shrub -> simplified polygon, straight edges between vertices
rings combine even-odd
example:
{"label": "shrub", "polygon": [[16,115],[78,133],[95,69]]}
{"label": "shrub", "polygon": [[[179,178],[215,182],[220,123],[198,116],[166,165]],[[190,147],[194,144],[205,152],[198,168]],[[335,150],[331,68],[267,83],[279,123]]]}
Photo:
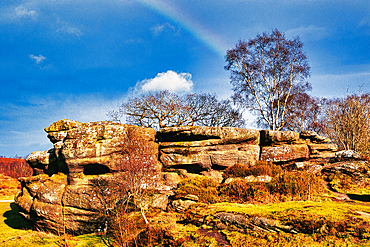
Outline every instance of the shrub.
{"label": "shrub", "polygon": [[315,195],[321,193],[324,189],[321,180],[322,182],[321,176],[306,172],[291,172],[285,171],[273,177],[271,182],[267,183],[259,182],[249,182],[239,177],[227,184],[222,184],[220,187],[220,196],[231,202],[236,202],[240,203],[245,202],[262,202],[267,203],[284,200],[304,200],[311,199],[311,195]]}
{"label": "shrub", "polygon": [[6,176],[2,174],[0,174],[0,197],[2,198],[6,198],[6,199],[10,197],[10,198],[15,196],[21,187],[19,182],[15,179],[8,176]]}
{"label": "shrub", "polygon": [[182,246],[182,245],[185,241],[186,240],[182,238],[176,239],[175,238],[168,228],[163,228],[155,226],[149,226],[140,232],[136,238],[132,241],[131,246],[134,247],[158,246],[169,247],[173,247]]}
{"label": "shrub", "polygon": [[323,186],[321,182],[322,180],[320,176],[309,172],[303,171],[305,172],[284,172],[277,176],[273,178],[269,185],[271,193],[278,193],[278,194],[290,197],[293,199],[301,199],[305,200],[310,198],[312,194],[317,194],[323,191]]}
{"label": "shrub", "polygon": [[336,173],[328,176],[327,179],[331,188],[341,193],[351,194],[356,193],[361,194],[361,191],[366,191],[367,194],[368,192],[369,180],[365,178],[361,181],[357,181],[347,174]]}
{"label": "shrub", "polygon": [[209,203],[215,203],[219,201],[218,193],[217,188],[218,184],[214,179],[207,177],[193,177],[195,178],[190,178],[182,180],[178,185],[178,187],[176,191],[175,192],[176,198],[178,198],[190,194],[198,196],[200,202]]}
{"label": "shrub", "polygon": [[224,178],[237,177],[244,177],[248,176],[247,173],[249,166],[248,165],[236,164],[235,165],[228,167],[224,170],[223,176]]}
{"label": "shrub", "polygon": [[255,165],[251,166],[239,164],[236,164],[232,166],[225,169],[223,176],[224,178],[237,177],[246,177],[251,175],[255,176],[266,175],[271,176],[275,176],[283,172],[281,166],[273,164],[272,162],[262,161],[257,161]]}
{"label": "shrub", "polygon": [[241,179],[237,179],[227,184],[223,184],[220,189],[220,194],[224,197],[228,197],[231,202],[243,203],[244,202],[266,202],[267,199],[270,198],[270,194],[268,186],[266,183],[254,183]]}

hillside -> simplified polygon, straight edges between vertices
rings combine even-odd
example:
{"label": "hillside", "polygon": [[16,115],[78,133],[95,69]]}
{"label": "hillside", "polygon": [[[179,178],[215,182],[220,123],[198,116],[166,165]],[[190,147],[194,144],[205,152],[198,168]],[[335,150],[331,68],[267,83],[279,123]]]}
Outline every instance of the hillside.
{"label": "hillside", "polygon": [[10,158],[0,157],[0,173],[13,178],[23,177],[27,177],[32,175],[32,170],[26,162],[26,160],[22,158]]}

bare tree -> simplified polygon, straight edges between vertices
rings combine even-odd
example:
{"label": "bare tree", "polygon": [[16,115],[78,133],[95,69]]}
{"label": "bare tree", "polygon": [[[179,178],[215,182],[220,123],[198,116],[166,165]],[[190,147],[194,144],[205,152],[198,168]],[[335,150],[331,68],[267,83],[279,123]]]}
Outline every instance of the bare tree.
{"label": "bare tree", "polygon": [[314,131],[318,133],[322,133],[322,125],[321,120],[323,105],[325,105],[325,99],[323,99],[312,97],[306,93],[298,93],[291,96],[289,100],[290,100],[289,107],[286,114],[285,121],[285,125],[283,129],[297,132],[306,131]]}
{"label": "bare tree", "polygon": [[241,127],[245,124],[241,113],[236,109],[234,109],[232,103],[228,100],[223,100],[219,101],[215,95],[209,94],[189,94],[182,97],[168,91],[161,91],[144,95],[139,98],[131,98],[121,105],[118,111],[108,111],[108,116],[111,120],[118,121],[125,115],[127,116],[126,121],[131,124],[146,127],[150,127],[156,129],[166,127],[186,126],[187,125],[214,126],[223,127],[227,126],[234,127]]}
{"label": "bare tree", "polygon": [[227,51],[225,70],[230,70],[231,75],[230,79],[233,86],[234,94],[233,99],[240,107],[249,109],[259,117],[258,122],[260,126],[266,126],[272,130],[279,130],[283,128],[286,122],[285,118],[291,102],[289,99],[291,95],[298,92],[302,93],[310,89],[310,86],[305,80],[309,75],[310,68],[308,64],[306,56],[302,49],[303,44],[298,37],[288,41],[283,34],[277,30],[273,30],[271,34],[265,33],[247,41],[239,41],[235,48]]}
{"label": "bare tree", "polygon": [[143,95],[139,98],[130,98],[124,103],[120,106],[118,111],[108,111],[108,117],[115,121],[120,121],[120,118],[127,114],[127,122],[135,125],[149,127],[154,128],[157,126],[161,128],[168,126],[178,126],[182,125],[183,121],[180,117],[179,112],[183,112],[184,106],[181,98],[177,95],[168,91],[161,91],[154,94],[150,93],[146,95]]}
{"label": "bare tree", "polygon": [[184,101],[186,106],[185,118],[189,119],[186,124],[187,125],[211,126],[224,127],[241,127],[245,124],[241,114],[238,110],[233,108],[231,100],[223,100],[219,101],[215,95],[209,94],[190,94],[185,97]]}
{"label": "bare tree", "polygon": [[342,149],[348,150],[350,149],[361,153],[365,155],[370,155],[370,93],[363,94],[359,93],[358,94],[348,95],[346,97],[337,99],[329,100],[326,107],[323,133],[330,138]]}
{"label": "bare tree", "polygon": [[103,235],[110,246],[131,246],[137,234],[143,230],[149,223],[145,213],[151,206],[153,202],[152,199],[158,185],[160,177],[155,154],[156,150],[143,140],[146,139],[145,134],[140,127],[128,127],[126,132],[127,136],[127,141],[122,143],[122,152],[120,153],[121,161],[118,168],[119,172],[110,177],[102,176],[97,177],[93,182],[95,191],[102,205],[100,229],[104,233]]}

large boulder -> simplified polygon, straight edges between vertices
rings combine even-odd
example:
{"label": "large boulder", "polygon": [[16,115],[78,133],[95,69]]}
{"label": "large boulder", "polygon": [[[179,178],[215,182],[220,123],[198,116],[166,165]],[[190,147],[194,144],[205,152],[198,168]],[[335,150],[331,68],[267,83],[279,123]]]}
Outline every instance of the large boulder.
{"label": "large boulder", "polygon": [[335,157],[335,153],[338,149],[337,145],[336,144],[326,143],[319,144],[313,143],[309,143],[308,145],[310,152],[310,162],[314,163],[323,164],[328,163],[331,159]]}
{"label": "large boulder", "polygon": [[[147,164],[158,170],[161,168],[158,159],[158,144],[154,142],[156,132],[152,129],[106,121],[87,123],[82,123],[71,120],[64,119],[54,123],[45,130],[55,147],[47,151],[41,151],[33,152],[27,159],[27,163],[34,169],[34,176],[26,178],[19,178],[22,188],[15,199],[16,204],[21,207],[23,216],[31,221],[35,228],[56,233],[66,231],[75,234],[87,233],[97,229],[101,214],[115,196],[113,188],[123,182],[121,173],[140,165]],[[166,195],[155,195],[155,206],[166,208]]]}
{"label": "large boulder", "polygon": [[300,134],[292,131],[282,131],[262,130],[260,139],[261,143],[261,154],[260,159],[266,161],[282,164],[294,164],[298,167],[302,164],[323,164],[328,162],[334,157],[337,150],[337,145],[330,143],[330,139],[323,137],[312,131],[302,131]]}
{"label": "large boulder", "polygon": [[66,136],[68,131],[81,125],[83,123],[81,123],[77,121],[67,119],[63,119],[56,122],[55,122],[48,127],[44,129],[48,134],[47,136],[53,144],[61,141],[63,141]]}
{"label": "large boulder", "polygon": [[276,145],[291,144],[300,144],[305,143],[305,141],[301,139],[299,133],[298,133],[291,131],[281,131],[265,130],[261,130],[261,145],[264,146]]}
{"label": "large boulder", "polygon": [[206,140],[211,141],[213,145],[217,144],[240,143],[245,143],[257,145],[259,144],[259,131],[255,130],[230,127],[217,127],[195,126],[183,126],[179,127],[168,127],[160,129],[157,133],[158,140],[163,143],[164,142],[185,142],[192,141],[190,142]]}
{"label": "large boulder", "polygon": [[193,172],[198,172],[210,170],[216,170],[223,169],[238,163],[253,165],[259,158],[259,131],[255,130],[226,127],[211,127],[189,126],[180,127],[166,128],[162,129],[157,132],[157,137],[160,142],[160,160],[165,167],[169,168],[174,167],[187,169]]}
{"label": "large boulder", "polygon": [[120,124],[112,122],[102,121],[82,124],[76,128],[69,130],[65,139],[61,152],[66,162],[70,173],[84,172],[93,175],[119,171],[121,164],[125,162],[129,159],[133,159],[134,154],[143,157],[147,157],[156,161],[158,153],[158,144],[154,143],[155,137],[155,130],[150,128],[142,128],[137,126]]}
{"label": "large boulder", "polygon": [[308,160],[309,156],[309,151],[308,146],[304,144],[295,145],[291,145],[283,144],[285,145],[273,146],[264,146],[262,147],[261,156],[261,160],[274,162],[275,163],[300,162],[298,161]]}

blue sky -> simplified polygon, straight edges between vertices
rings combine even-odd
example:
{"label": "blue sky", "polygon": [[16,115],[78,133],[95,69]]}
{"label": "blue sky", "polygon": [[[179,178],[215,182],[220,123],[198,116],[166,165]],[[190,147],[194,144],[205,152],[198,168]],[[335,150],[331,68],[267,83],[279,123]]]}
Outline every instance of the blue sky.
{"label": "blue sky", "polygon": [[311,76],[309,80],[313,88],[311,95],[322,97],[342,97],[348,90],[356,93],[361,85],[363,92],[370,92],[370,0],[284,0],[278,1],[264,0],[106,0],[1,0],[0,8],[0,156],[25,156],[34,151],[52,148],[43,129],[59,119],[67,118],[83,122],[106,120],[107,110],[116,109],[129,95],[160,89],[169,89],[177,93],[192,92],[216,93],[220,98],[227,98],[232,94],[228,71],[224,71],[226,50],[233,48],[239,39],[254,38],[258,33],[269,32],[276,28],[290,38],[300,35],[311,67]]}

